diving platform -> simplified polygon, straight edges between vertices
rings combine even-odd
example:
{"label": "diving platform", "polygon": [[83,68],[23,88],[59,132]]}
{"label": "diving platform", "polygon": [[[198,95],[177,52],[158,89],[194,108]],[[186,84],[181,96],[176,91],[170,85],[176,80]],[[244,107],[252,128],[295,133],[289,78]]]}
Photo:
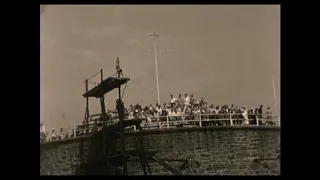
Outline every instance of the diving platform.
{"label": "diving platform", "polygon": [[110,77],[106,79],[102,81],[103,82],[99,84],[87,92],[83,94],[83,96],[84,98],[93,97],[99,98],[105,94],[115,89],[120,87],[122,85],[130,81],[130,78],[118,77]]}

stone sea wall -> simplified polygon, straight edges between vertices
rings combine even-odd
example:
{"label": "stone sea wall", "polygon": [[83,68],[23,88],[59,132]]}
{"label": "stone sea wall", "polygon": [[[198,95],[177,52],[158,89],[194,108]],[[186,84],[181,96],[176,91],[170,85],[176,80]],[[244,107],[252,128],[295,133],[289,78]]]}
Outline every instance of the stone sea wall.
{"label": "stone sea wall", "polygon": [[[189,167],[180,171],[180,168],[183,162],[165,162],[185,175],[280,175],[280,128],[274,127],[212,127],[210,128],[184,128],[164,130],[148,131],[144,132],[144,145],[146,150],[155,151],[159,152],[155,155],[160,159],[185,159],[189,160]],[[81,174],[77,168],[79,163],[88,160],[88,152],[103,152],[102,137],[98,135],[90,139],[82,140],[79,138],[57,142],[52,142],[40,145],[40,175],[72,175]],[[156,162],[152,161],[149,164],[152,175],[172,175],[172,173]],[[130,161],[128,164],[128,175],[144,175],[139,161]],[[126,149],[134,149],[133,141],[135,137],[131,132],[126,139]],[[95,159],[103,159],[102,153],[94,153]],[[113,144],[108,143],[108,146],[117,146],[118,141]],[[81,159],[83,157],[87,158]]]}

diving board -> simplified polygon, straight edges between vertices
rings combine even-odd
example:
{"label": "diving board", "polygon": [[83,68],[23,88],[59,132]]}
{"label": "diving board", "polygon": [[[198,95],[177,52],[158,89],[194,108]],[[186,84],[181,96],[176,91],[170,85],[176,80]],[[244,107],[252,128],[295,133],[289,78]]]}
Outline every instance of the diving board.
{"label": "diving board", "polygon": [[116,77],[110,77],[104,80],[104,81],[93,88],[87,92],[83,94],[83,97],[87,98],[88,97],[94,97],[98,98],[111,91],[114,89],[119,87],[124,84],[130,80],[130,78]]}

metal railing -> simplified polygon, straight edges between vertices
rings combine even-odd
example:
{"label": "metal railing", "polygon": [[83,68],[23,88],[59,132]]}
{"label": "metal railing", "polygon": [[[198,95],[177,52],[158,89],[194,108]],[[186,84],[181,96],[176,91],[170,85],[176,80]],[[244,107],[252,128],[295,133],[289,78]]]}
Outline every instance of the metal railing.
{"label": "metal railing", "polygon": [[[140,116],[137,118],[142,118],[146,120],[141,122],[141,126],[146,130],[150,129],[161,129],[165,128],[168,129],[172,128],[189,127],[219,126],[271,126],[280,127],[280,122],[279,117],[274,115],[268,114],[248,114],[248,118],[246,121],[243,117],[241,113],[231,113],[227,114],[189,114],[174,116],[160,116],[146,117]],[[45,137],[44,141],[42,137],[42,142],[74,138],[86,133],[82,127],[87,125],[79,125],[73,127],[72,131],[63,132],[63,135],[59,134],[54,135],[50,129],[45,135],[41,135]],[[97,118],[91,120],[89,124],[89,134],[102,128],[103,123]],[[134,126],[129,126],[131,127],[126,127],[126,131],[135,131],[138,129]],[[116,119],[109,120],[109,125],[111,125],[118,122],[120,120]],[[130,117],[124,121],[135,119],[134,117]]]}

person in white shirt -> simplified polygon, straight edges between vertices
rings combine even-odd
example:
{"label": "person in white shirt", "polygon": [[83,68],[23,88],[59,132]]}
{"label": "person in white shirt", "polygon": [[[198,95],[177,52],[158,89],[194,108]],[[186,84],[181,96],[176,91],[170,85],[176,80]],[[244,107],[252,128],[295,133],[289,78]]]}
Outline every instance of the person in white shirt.
{"label": "person in white shirt", "polygon": [[160,105],[157,105],[156,109],[156,113],[157,121],[158,122],[160,118],[159,118],[162,114],[162,110]]}
{"label": "person in white shirt", "polygon": [[171,108],[171,109],[168,115],[169,115],[169,120],[171,121],[175,120],[176,113],[175,113],[173,108]]}
{"label": "person in white shirt", "polygon": [[174,119],[179,120],[180,120],[180,114],[177,109],[174,109],[174,115],[176,118]]}
{"label": "person in white shirt", "polygon": [[185,106],[189,106],[190,104],[190,98],[187,94],[186,92],[185,95],[185,99],[184,97]]}
{"label": "person in white shirt", "polygon": [[40,133],[45,133],[45,127],[41,122],[40,125]]}
{"label": "person in white shirt", "polygon": [[51,140],[57,140],[57,135],[54,128],[53,130],[52,128],[51,136]]}
{"label": "person in white shirt", "polygon": [[45,134],[46,136],[45,127],[41,122],[40,124],[40,141],[43,142],[46,140],[46,137]]}
{"label": "person in white shirt", "polygon": [[171,95],[170,97],[170,101],[171,105],[176,103],[177,99],[173,97],[175,96]]}
{"label": "person in white shirt", "polygon": [[178,99],[178,104],[179,106],[183,106],[184,104],[184,97],[183,99],[181,94],[179,94]]}
{"label": "person in white shirt", "polygon": [[249,125],[248,113],[245,106],[243,106],[242,109],[242,115],[244,119],[244,123],[242,124],[246,125]]}

